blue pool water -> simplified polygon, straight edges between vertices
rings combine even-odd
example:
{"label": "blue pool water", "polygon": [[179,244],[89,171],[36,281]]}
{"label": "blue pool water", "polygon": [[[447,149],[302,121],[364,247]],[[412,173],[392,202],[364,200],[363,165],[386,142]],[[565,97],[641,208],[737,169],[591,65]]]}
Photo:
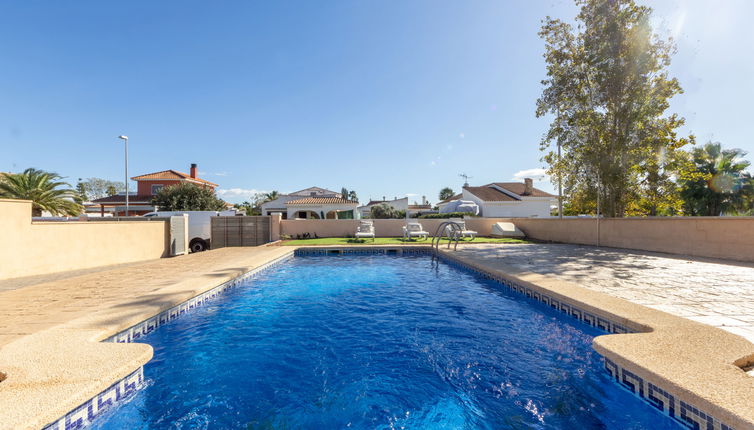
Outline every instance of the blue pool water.
{"label": "blue pool water", "polygon": [[95,423],[95,429],[651,429],[678,429],[676,424],[610,380],[599,356],[590,346],[593,337],[604,333],[509,291],[490,281],[425,256],[409,257],[373,256],[320,256],[292,258],[207,306],[160,328],[144,339],[156,349],[154,359],[144,367],[148,387]]}

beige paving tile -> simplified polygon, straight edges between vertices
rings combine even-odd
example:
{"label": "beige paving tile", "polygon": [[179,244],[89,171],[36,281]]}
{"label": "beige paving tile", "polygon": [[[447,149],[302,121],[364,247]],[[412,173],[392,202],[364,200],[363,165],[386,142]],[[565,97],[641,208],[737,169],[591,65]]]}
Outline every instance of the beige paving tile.
{"label": "beige paving tile", "polygon": [[[494,265],[498,263],[513,266],[519,269],[573,282],[578,285],[666,312],[716,326],[741,327],[754,323],[754,264],[718,260],[696,259],[657,253],[648,253],[626,250],[562,244],[492,244],[466,246],[457,252]],[[754,336],[746,327],[733,331],[754,341]]]}

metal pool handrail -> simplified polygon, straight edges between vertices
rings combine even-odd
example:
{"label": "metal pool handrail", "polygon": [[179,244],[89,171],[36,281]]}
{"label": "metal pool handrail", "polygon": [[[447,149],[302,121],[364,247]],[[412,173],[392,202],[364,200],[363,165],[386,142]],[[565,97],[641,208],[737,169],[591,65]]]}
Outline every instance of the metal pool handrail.
{"label": "metal pool handrail", "polygon": [[445,229],[449,227],[451,231],[448,235],[448,244],[447,248],[450,249],[451,242],[455,242],[454,246],[454,250],[456,250],[461,235],[460,233],[462,230],[459,224],[453,221],[443,221],[438,227],[433,237],[431,246],[436,247],[434,248],[439,249],[440,243],[442,239],[442,235]]}

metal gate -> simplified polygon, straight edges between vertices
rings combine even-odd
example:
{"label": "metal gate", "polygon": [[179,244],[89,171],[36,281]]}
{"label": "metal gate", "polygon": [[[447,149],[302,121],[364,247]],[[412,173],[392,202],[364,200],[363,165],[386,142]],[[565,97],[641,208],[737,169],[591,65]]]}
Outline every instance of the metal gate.
{"label": "metal gate", "polygon": [[270,242],[270,216],[218,216],[216,217],[211,217],[211,248],[214,249],[225,247],[251,246],[257,246]]}

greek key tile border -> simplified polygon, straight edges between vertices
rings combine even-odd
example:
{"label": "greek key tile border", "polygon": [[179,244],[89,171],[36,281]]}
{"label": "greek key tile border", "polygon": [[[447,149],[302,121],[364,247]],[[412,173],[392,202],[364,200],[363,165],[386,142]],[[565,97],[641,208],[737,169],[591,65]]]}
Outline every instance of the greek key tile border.
{"label": "greek key tile border", "polygon": [[[292,252],[262,265],[238,277],[228,281],[203,293],[116,334],[103,340],[103,342],[129,343],[140,339],[153,331],[160,326],[168,323],[200,307],[246,281],[257,276],[264,271],[294,257]],[[140,367],[131,374],[117,382],[99,394],[52,423],[45,426],[43,430],[76,430],[85,428],[102,413],[123,401],[142,388],[144,384],[143,367]]]}
{"label": "greek key tile border", "polygon": [[72,430],[83,429],[103,413],[130,397],[143,387],[144,383],[143,370],[142,366],[128,376],[117,382],[91,399],[52,423],[45,426],[43,430]]}
{"label": "greek key tile border", "polygon": [[248,280],[258,276],[263,272],[272,267],[276,266],[293,257],[293,254],[288,254],[258,267],[238,277],[228,281],[197,296],[175,306],[112,336],[102,341],[104,342],[128,343],[140,340],[143,337],[151,333],[159,327],[187,314],[192,311],[207,304],[214,299],[226,293],[231,289],[236,287]]}
{"label": "greek key tile border", "polygon": [[[608,358],[604,356],[604,367],[613,379],[622,387],[628,390],[650,405],[658,409],[670,417],[679,424],[687,428],[695,430],[736,430],[696,407],[678,399],[673,395],[649,381],[645,380],[632,372],[619,366]],[[510,289],[547,305],[594,327],[599,328],[607,332],[617,334],[634,332],[624,326],[586,312],[577,307],[550,297],[539,292],[512,282],[502,276],[492,274],[449,256],[442,254],[437,255],[451,265],[462,268],[475,273],[485,278],[494,280]]]}
{"label": "greek key tile border", "polygon": [[432,251],[428,245],[427,249],[402,247],[394,248],[310,248],[304,249],[300,248],[295,251],[295,256],[299,256],[352,255],[431,255]]}
{"label": "greek key tile border", "polygon": [[513,282],[501,275],[492,274],[488,272],[451,257],[444,254],[438,254],[438,257],[452,266],[461,268],[474,273],[486,279],[493,280],[513,291],[539,302],[568,315],[580,321],[609,333],[621,334],[635,332],[623,325],[581,309],[571,304],[528,287]]}
{"label": "greek key tile border", "polygon": [[678,423],[687,428],[697,430],[736,430],[729,426],[692,405],[680,400],[672,394],[668,392],[628,370],[621,367],[608,358],[604,358],[604,366],[609,375],[621,386],[670,417]]}

